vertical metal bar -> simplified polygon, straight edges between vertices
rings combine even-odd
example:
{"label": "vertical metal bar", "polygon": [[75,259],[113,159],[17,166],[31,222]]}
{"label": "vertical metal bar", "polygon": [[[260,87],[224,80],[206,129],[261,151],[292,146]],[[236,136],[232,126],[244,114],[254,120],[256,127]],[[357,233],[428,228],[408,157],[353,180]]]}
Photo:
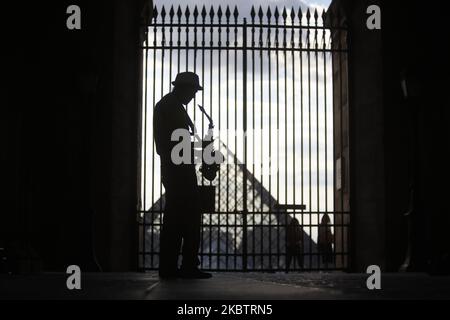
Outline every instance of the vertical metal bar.
{"label": "vertical metal bar", "polygon": [[252,242],[253,264],[253,269],[255,268],[256,262],[255,237],[255,175],[255,29],[254,25],[255,19],[255,11],[252,5],[251,15],[252,25],[251,31],[252,35],[251,43],[252,63],[252,215],[253,219],[252,224]]}
{"label": "vertical metal bar", "polygon": [[[206,10],[204,5],[202,8],[201,16],[202,18],[202,84],[204,84],[204,77],[205,61],[204,56],[205,58],[205,26]],[[202,259],[202,263],[203,265],[204,249],[203,251],[204,233],[204,216],[202,213],[201,234],[202,248],[201,253]],[[204,117],[202,117],[202,126],[201,124],[202,129],[202,133],[201,137],[204,137]],[[202,92],[202,106],[204,106],[205,99],[204,94],[204,89]],[[201,181],[202,183],[200,184],[204,185],[204,180],[203,175]]]}
{"label": "vertical metal bar", "polygon": [[[180,72],[181,49],[181,31],[182,33],[181,24],[182,12],[180,6],[178,6],[177,13],[178,22],[177,25],[178,25],[177,32],[177,74],[181,73]],[[171,88],[172,75],[170,74],[169,73],[168,80],[169,84],[169,88]],[[179,248],[180,252],[179,252],[181,256],[181,247]],[[170,68],[172,64],[173,63],[170,63]]]}
{"label": "vertical metal bar", "polygon": [[[171,82],[173,79],[172,71],[173,55],[173,25],[174,27],[173,19],[175,14],[174,9],[172,4],[170,11],[169,12],[169,31],[170,35],[169,44],[169,73],[167,78],[169,91],[171,88]],[[178,27],[178,43],[177,41],[178,47],[177,54],[178,60],[179,62],[180,49],[179,50],[180,44],[180,33],[181,29],[182,28]],[[165,95],[164,94],[163,90],[164,84],[163,80],[162,82],[161,80],[162,91],[161,92],[161,96]],[[164,73],[163,71],[164,63],[162,63],[161,66],[161,71],[162,75]],[[180,25],[181,21],[180,22],[180,17],[178,17],[178,25]],[[160,193],[161,197],[162,195],[162,190]],[[179,67],[178,68],[177,73],[179,72]],[[178,61],[178,67],[179,63]]]}
{"label": "vertical metal bar", "polygon": [[[190,15],[189,6],[186,6],[185,16],[186,20],[186,33],[185,31],[186,37],[186,42],[185,40],[186,48],[185,54],[186,56],[185,71],[188,71],[189,61],[189,23],[189,19]],[[194,110],[196,109],[194,103]]]}
{"label": "vertical metal bar", "polygon": [[[226,141],[227,151],[229,148],[229,53],[230,49],[229,47],[230,41],[229,37],[230,31],[229,25],[230,13],[228,5],[225,13],[226,17]],[[226,212],[227,216],[226,221],[226,266],[228,270],[229,254],[228,236],[229,232],[229,214],[230,216],[229,209],[229,164],[227,161],[226,168]]]}
{"label": "vertical metal bar", "polygon": [[[335,119],[336,109],[335,96],[335,92],[337,85],[334,76],[332,72],[332,87],[333,101],[331,105],[332,111],[332,118],[333,122],[332,137],[333,157],[332,155],[333,162],[333,166],[332,170],[333,174],[333,216],[334,220],[333,223],[334,231],[333,236],[334,248],[333,257],[335,261],[335,265],[337,262],[337,232],[338,228],[337,225],[339,218],[339,207],[335,198],[337,197],[336,180],[337,175],[336,168],[336,162],[335,155],[337,155],[337,148],[336,143],[337,139],[336,134]],[[330,53],[332,70],[335,70],[336,60],[335,58],[337,54],[335,41],[337,31],[333,23],[334,21],[334,17],[332,17],[332,13],[330,10],[329,14],[329,18],[331,22],[330,31],[330,45],[331,51]]]}
{"label": "vertical metal bar", "polygon": [[[309,142],[308,145],[309,149],[308,155],[309,159],[308,163],[309,167],[309,203],[310,207],[309,212],[309,224],[310,236],[312,239],[312,213],[311,215],[312,207],[312,190],[311,180],[312,176],[311,159],[311,75],[310,48],[311,50],[310,41],[310,12],[308,8],[306,15],[307,19],[307,31],[306,38],[307,46],[308,52],[307,50],[308,68],[308,125],[309,133],[308,138]],[[312,268],[312,241],[310,241],[310,264],[310,268]]]}
{"label": "vertical metal bar", "polygon": [[[293,185],[292,183],[293,189],[293,205],[297,204],[296,199],[296,191],[295,193],[296,187],[296,168],[295,163],[296,165],[295,142],[296,144],[295,135],[296,134],[295,127],[296,122],[295,119],[295,106],[296,108],[295,101],[296,103],[295,96],[295,39],[295,29],[296,28],[292,27],[291,32],[291,43],[292,65],[292,70],[291,68],[292,76],[292,106],[293,110],[292,121],[292,128],[293,150]],[[293,7],[291,13],[291,20],[292,26],[294,26],[295,12]],[[296,215],[294,210],[294,219],[296,219]],[[296,259],[294,259],[294,269],[295,267],[295,263]],[[300,263],[300,261],[297,262]]]}
{"label": "vertical metal bar", "polygon": [[[324,119],[325,125],[324,123],[325,146],[325,212],[328,216],[328,143],[327,112],[328,112],[327,107],[327,80],[328,82],[327,73],[327,68],[326,59],[327,61],[326,52],[326,29],[323,29],[322,39],[322,43],[324,70],[324,78],[323,82],[324,86]],[[322,18],[322,22],[324,25],[325,17],[325,11],[323,11]],[[332,224],[334,224],[334,215]]]}
{"label": "vertical metal bar", "polygon": [[[193,69],[195,74],[197,71],[197,53],[198,49],[197,44],[198,46],[197,39],[197,34],[198,30],[197,29],[198,9],[196,5],[195,5],[193,13],[194,21],[194,65]],[[197,99],[195,95],[194,97],[194,109],[193,107],[194,121],[193,119],[194,125],[196,122],[196,112],[197,108],[195,106],[197,106]]]}
{"label": "vertical metal bar", "polygon": [[[193,13],[194,21],[194,63],[193,72],[197,74],[197,59],[198,47],[197,36],[198,30],[197,26],[198,26],[197,22],[198,16],[198,9],[196,5],[195,5]],[[203,232],[202,234],[203,226],[203,216],[201,219],[201,226],[200,230],[201,236],[200,241],[200,264],[203,265]],[[193,110],[194,116],[194,125],[196,122],[196,112],[197,98],[198,97],[194,96],[194,106]]]}
{"label": "vertical metal bar", "polygon": [[244,152],[243,175],[243,241],[243,266],[245,272],[247,269],[247,215],[248,211],[247,204],[247,181],[248,177],[247,172],[247,21],[244,17],[243,24],[243,123],[244,139],[243,144]]}
{"label": "vertical metal bar", "polygon": [[[213,100],[212,101],[213,93],[213,87],[214,89],[213,82],[213,52],[212,48],[214,43],[213,42],[213,35],[214,11],[212,5],[211,7],[209,16],[210,16],[210,52],[209,66],[210,68],[210,77],[209,81],[210,89],[210,113],[211,117],[213,116],[212,112],[212,108]],[[213,258],[212,251],[212,245],[213,235],[212,231],[213,227],[213,212],[209,212],[209,221],[210,225],[209,230],[209,251],[210,255],[209,258],[210,270],[212,267],[212,256]]]}
{"label": "vertical metal bar", "polygon": [[[219,148],[220,150],[221,138],[220,134],[221,128],[221,72],[222,64],[221,66],[222,44],[221,38],[222,26],[221,18],[222,16],[222,11],[220,5],[217,12],[218,16],[218,20],[219,24],[218,31],[218,80],[218,120],[218,130]],[[218,242],[217,240],[218,245],[217,249],[218,255],[217,259],[218,263],[217,264],[218,268],[220,268],[221,249],[220,245],[221,241],[220,237],[221,235],[221,230],[222,226],[221,221],[221,212],[220,208],[221,198],[221,169],[218,172],[218,201],[219,205],[218,212]]]}
{"label": "vertical metal bar", "polygon": [[[287,33],[286,22],[287,24],[286,17],[287,19],[286,9],[284,8],[282,13],[283,21],[283,49],[284,71],[284,97],[285,111],[286,109],[285,116],[285,149],[285,204],[289,203],[288,202],[288,132],[287,128],[288,124],[288,104],[287,99],[288,101],[287,88]],[[287,231],[288,225],[288,213],[286,213],[285,218],[285,228]],[[285,243],[287,244],[288,241],[287,236],[287,232],[285,232]]]}
{"label": "vertical metal bar", "polygon": [[169,12],[169,34],[170,32],[169,41],[169,75],[168,79],[169,83],[169,90],[171,87],[171,83],[173,75],[172,74],[172,69],[173,45],[173,25],[174,9],[172,5]]}
{"label": "vertical metal bar", "polygon": [[260,30],[259,40],[260,52],[260,110],[261,108],[260,117],[260,133],[261,137],[260,146],[260,156],[261,160],[260,165],[261,174],[260,187],[261,207],[260,209],[261,233],[260,244],[261,254],[260,252],[261,258],[261,269],[265,268],[264,267],[264,254],[263,256],[264,250],[264,223],[263,202],[262,204],[263,198],[263,143],[264,145],[263,136],[263,24],[262,20],[263,16],[261,6],[259,10]]}
{"label": "vertical metal bar", "polygon": [[[304,204],[304,141],[303,130],[304,126],[303,109],[303,87],[304,89],[303,80],[303,50],[302,52],[303,44],[303,39],[302,17],[303,15],[300,7],[297,15],[299,19],[300,28],[299,30],[300,64],[300,126],[301,124],[300,132],[300,140],[301,144],[300,149],[300,156],[301,164],[300,162],[301,170],[300,182],[301,188],[301,203]],[[304,225],[304,213],[302,209],[301,214],[301,225],[303,231]],[[304,261],[304,245],[302,242],[302,257]],[[310,235],[311,240],[313,235]]]}
{"label": "vertical metal bar", "polygon": [[[181,21],[182,13],[181,8],[182,7],[178,6],[177,13],[178,20],[177,37],[177,48],[178,46],[177,53],[177,74],[180,73],[180,65],[181,47]],[[171,74],[169,77],[169,82],[171,79]]]}
{"label": "vertical metal bar", "polygon": [[[164,86],[164,61],[165,33],[165,10],[163,5],[161,12],[162,24],[161,28],[162,30],[161,52],[161,83],[160,81],[161,89],[161,98],[164,94],[163,90]],[[159,195],[162,196],[162,181],[160,176],[159,187],[160,190]],[[163,213],[162,215],[163,210],[162,206],[162,202],[160,202],[160,215],[163,219]]]}
{"label": "vertical metal bar", "polygon": [[[350,261],[351,257],[349,255],[350,248],[351,244],[350,242],[349,236],[351,225],[349,207],[345,208],[345,213],[344,218],[347,219],[345,225],[346,226],[345,233],[345,244],[347,244],[345,250],[345,261],[344,268],[348,268]],[[346,66],[345,72],[346,82],[346,87],[343,89],[346,90],[346,95],[348,98],[348,62],[348,42],[349,40],[347,27],[344,31],[346,36],[345,39],[345,48],[344,55]],[[348,147],[350,149],[350,143],[349,139],[350,133],[350,129],[351,128],[347,127],[347,134],[345,138],[347,139]],[[349,102],[347,102],[347,125],[349,125],[349,113],[350,107]],[[350,189],[350,177],[349,170],[347,170],[348,174],[348,178],[347,185]],[[347,168],[350,168],[351,163],[348,162]],[[349,99],[346,100],[349,101]],[[347,160],[350,161],[350,159]]]}
{"label": "vertical metal bar", "polygon": [[[146,149],[147,127],[146,116],[147,118],[147,87],[148,51],[148,31],[147,36],[145,42],[143,55],[144,53],[143,62],[144,74],[143,76],[144,80],[143,97],[144,101],[143,102],[144,107],[143,108],[143,140],[142,138],[143,143],[141,147],[143,151],[142,157],[141,158],[142,164],[141,168],[144,176],[140,178],[142,182],[141,185],[141,205],[140,209],[142,216],[142,234],[138,235],[142,237],[142,242],[139,243],[139,246],[142,246],[142,250],[139,251],[138,258],[138,264],[141,257],[143,269],[145,269],[145,237],[142,235],[145,235],[146,221],[145,222],[146,192],[146,186],[145,182],[146,172]],[[143,200],[142,197],[142,191],[143,193]]]}
{"label": "vertical metal bar", "polygon": [[[275,35],[276,69],[276,99],[277,121],[277,175],[276,180],[277,188],[276,186],[277,192],[277,201],[280,202],[280,101],[279,96],[280,98],[279,81],[279,35],[278,20],[279,16],[278,9],[277,7],[275,10],[275,31],[276,31]],[[277,208],[277,227],[278,231],[277,240],[277,244],[278,252],[280,252],[280,231],[279,233],[280,227],[280,212]],[[284,248],[286,251],[286,241]],[[285,235],[287,230],[285,227]]]}
{"label": "vertical metal bar", "polygon": [[[234,177],[235,177],[234,181],[235,181],[234,189],[235,211],[234,215],[235,217],[235,233],[237,236],[237,223],[238,219],[237,214],[238,214],[237,189],[237,162],[238,164],[237,157],[237,115],[238,117],[237,108],[237,65],[238,61],[237,57],[238,35],[238,31],[237,24],[238,14],[237,7],[236,5],[233,13],[235,26],[234,27],[234,96],[235,100],[234,109],[235,110],[234,119],[235,124],[234,137],[235,150],[234,154],[235,160],[235,164],[234,170],[235,168]],[[238,255],[237,246],[237,241],[235,244],[235,257],[234,264],[235,270],[237,267],[237,253]]]}
{"label": "vertical metal bar", "polygon": [[[318,19],[317,10],[316,8],[314,13],[315,23],[315,33],[314,37],[315,47],[315,62],[316,84],[316,181],[317,203],[317,217],[318,225],[320,222],[320,218],[319,214],[320,210],[320,184],[319,180],[320,178],[319,171],[320,173],[319,152],[319,94],[319,80],[318,75],[319,71],[318,58]],[[320,259],[317,255],[318,263],[318,269],[320,266]]]}
{"label": "vertical metal bar", "polygon": [[[147,106],[148,90],[147,86],[148,82],[148,60],[149,34],[147,29],[144,53],[145,54],[144,61],[144,108],[143,115],[144,119],[143,128],[144,129],[143,136],[143,147],[142,145],[143,153],[143,177],[141,177],[143,182],[143,194],[142,207],[139,209],[143,212],[142,221],[142,254],[142,266],[145,271],[145,255],[146,251],[145,240],[146,218],[146,184],[147,162],[146,164],[147,156],[147,150],[146,146],[147,142]],[[153,234],[153,228],[152,230],[152,236]],[[147,26],[144,27],[148,28]]]}
{"label": "vertical metal bar", "polygon": [[269,122],[269,133],[268,131],[269,145],[268,147],[269,151],[269,162],[268,166],[269,172],[269,178],[268,176],[269,183],[268,187],[269,195],[269,211],[268,215],[269,219],[269,239],[268,243],[269,265],[269,269],[272,269],[272,213],[273,207],[272,203],[271,178],[271,168],[272,146],[272,141],[271,137],[272,133],[272,128],[271,121],[272,117],[271,88],[271,49],[270,51],[271,43],[271,30],[270,26],[271,22],[271,17],[270,6],[267,12],[267,23],[268,25],[267,30],[267,34],[268,72],[268,82],[269,86],[268,93],[268,104],[269,112],[268,110]]}
{"label": "vertical metal bar", "polygon": [[[154,223],[155,219],[154,217],[155,211],[154,213],[155,208],[153,208],[155,191],[154,177],[155,169],[155,145],[152,141],[152,162],[151,195],[151,246],[150,253],[151,251],[151,268],[155,267],[154,262]],[[156,25],[157,17],[157,12],[155,6],[154,15],[155,15],[154,20],[155,25],[153,29],[153,43],[154,47],[153,52],[153,68],[152,100],[153,98],[152,108],[154,108],[156,102],[155,98],[156,94],[156,58],[157,52],[156,48],[157,42],[156,43],[157,29]],[[147,182],[146,179],[146,174],[144,180],[145,186]],[[143,237],[145,242],[145,226],[144,229],[144,233]],[[145,205],[143,210],[147,210]],[[145,195],[146,198],[146,191],[144,191]],[[144,252],[147,250],[145,248]]]}

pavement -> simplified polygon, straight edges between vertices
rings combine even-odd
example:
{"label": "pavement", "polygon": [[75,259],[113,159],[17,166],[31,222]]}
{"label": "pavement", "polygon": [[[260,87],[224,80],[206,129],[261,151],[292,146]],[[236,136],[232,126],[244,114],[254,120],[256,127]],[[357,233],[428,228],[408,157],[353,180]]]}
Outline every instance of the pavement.
{"label": "pavement", "polygon": [[335,272],[326,272],[256,273],[215,272],[212,279],[192,280],[179,279],[171,280],[160,280],[155,271],[146,273],[81,273],[81,290],[68,290],[66,282],[69,275],[62,273],[48,273],[29,275],[0,275],[0,299],[70,299],[85,299],[89,300],[106,299],[149,300],[310,300],[354,300],[443,299],[450,299],[450,276],[432,276],[421,273],[386,273],[381,275],[381,290],[368,290],[366,282],[370,275],[366,274]]}

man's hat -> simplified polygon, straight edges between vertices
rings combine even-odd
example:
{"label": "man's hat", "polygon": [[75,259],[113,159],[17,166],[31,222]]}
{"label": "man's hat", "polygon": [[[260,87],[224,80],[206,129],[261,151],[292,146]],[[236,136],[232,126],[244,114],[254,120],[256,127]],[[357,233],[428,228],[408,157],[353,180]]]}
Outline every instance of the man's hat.
{"label": "man's hat", "polygon": [[203,88],[199,83],[199,79],[198,75],[192,72],[182,72],[177,75],[175,80],[171,83],[175,86],[191,86],[197,89],[198,90],[203,90]]}

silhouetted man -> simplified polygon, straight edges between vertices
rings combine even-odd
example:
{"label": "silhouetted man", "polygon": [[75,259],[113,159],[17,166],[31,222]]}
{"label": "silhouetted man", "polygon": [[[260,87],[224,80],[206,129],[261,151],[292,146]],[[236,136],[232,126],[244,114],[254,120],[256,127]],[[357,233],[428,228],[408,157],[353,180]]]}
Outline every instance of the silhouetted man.
{"label": "silhouetted man", "polygon": [[[199,261],[197,256],[200,242],[201,213],[199,209],[197,191],[198,193],[197,179],[193,157],[189,163],[176,164],[172,158],[172,149],[180,141],[172,141],[171,137],[174,130],[181,129],[195,131],[194,126],[183,105],[187,105],[194,97],[197,91],[204,89],[200,86],[198,76],[190,71],[178,74],[173,84],[174,88],[171,92],[163,97],[156,105],[154,111],[153,125],[156,150],[161,159],[161,172],[162,182],[165,188],[165,210],[160,242],[160,264],[159,275],[163,278],[173,278],[177,277],[188,278],[210,278],[211,274],[203,272],[198,269]],[[178,254],[182,241],[182,265],[178,270]],[[193,152],[191,147],[191,156]]]}

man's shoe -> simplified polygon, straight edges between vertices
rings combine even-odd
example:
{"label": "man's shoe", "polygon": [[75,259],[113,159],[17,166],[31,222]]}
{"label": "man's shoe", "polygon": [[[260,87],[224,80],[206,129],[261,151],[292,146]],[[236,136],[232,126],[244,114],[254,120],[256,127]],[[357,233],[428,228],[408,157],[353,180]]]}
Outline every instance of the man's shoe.
{"label": "man's shoe", "polygon": [[179,275],[181,278],[186,279],[208,279],[212,277],[212,274],[210,273],[204,272],[198,269],[194,269],[192,270],[180,270]]}

